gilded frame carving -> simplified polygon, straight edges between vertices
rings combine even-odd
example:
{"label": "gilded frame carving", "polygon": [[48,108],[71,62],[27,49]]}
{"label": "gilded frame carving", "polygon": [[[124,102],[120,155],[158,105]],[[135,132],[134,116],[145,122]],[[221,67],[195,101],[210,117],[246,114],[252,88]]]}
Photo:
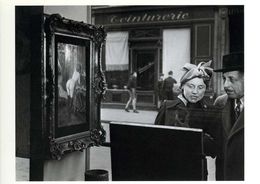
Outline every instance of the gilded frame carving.
{"label": "gilded frame carving", "polygon": [[[91,146],[100,146],[105,140],[105,132],[101,125],[100,116],[100,104],[106,89],[106,84],[104,75],[101,66],[101,54],[102,44],[104,43],[106,35],[103,27],[88,24],[64,18],[58,14],[54,14],[49,16],[46,16],[44,24],[44,30],[46,37],[46,58],[43,63],[42,77],[43,75],[42,85],[43,95],[42,99],[44,103],[43,127],[46,140],[47,158],[60,160],[67,152],[80,151]],[[75,125],[65,127],[68,131],[74,128],[76,130],[72,133],[65,133],[61,131],[64,130],[57,125],[57,111],[58,85],[57,42],[61,36],[66,43],[67,44],[76,43],[75,40],[79,40],[83,45],[78,46],[83,48],[88,47],[88,51],[85,55],[89,58],[89,63],[83,60],[87,73],[85,76],[86,84],[86,104],[86,122],[80,124],[79,128],[75,128]],[[62,132],[61,136],[57,136],[58,132]],[[87,46],[83,44],[87,42]]]}

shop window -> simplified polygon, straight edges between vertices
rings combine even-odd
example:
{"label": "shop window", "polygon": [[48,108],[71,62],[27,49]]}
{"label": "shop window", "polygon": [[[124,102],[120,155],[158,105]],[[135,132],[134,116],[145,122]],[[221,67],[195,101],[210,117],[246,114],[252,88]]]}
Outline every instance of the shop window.
{"label": "shop window", "polygon": [[173,72],[173,76],[178,82],[183,73],[182,67],[183,67],[185,63],[190,63],[190,29],[188,28],[177,28],[175,29],[167,29],[163,30],[163,61],[162,66],[164,75],[167,76],[169,71],[172,70]]}
{"label": "shop window", "polygon": [[107,34],[106,43],[105,54],[106,72],[106,76],[108,87],[108,88],[117,89],[122,89],[127,85],[128,77],[129,56],[128,39],[128,32],[108,32]]}

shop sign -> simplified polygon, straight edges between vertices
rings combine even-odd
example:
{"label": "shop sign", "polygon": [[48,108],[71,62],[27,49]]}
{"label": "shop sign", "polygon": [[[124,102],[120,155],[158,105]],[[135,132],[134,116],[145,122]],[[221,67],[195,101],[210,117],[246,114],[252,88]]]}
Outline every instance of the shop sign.
{"label": "shop sign", "polygon": [[162,13],[145,13],[137,15],[130,14],[126,15],[113,15],[109,17],[109,23],[112,24],[129,24],[140,23],[159,22],[165,22],[180,21],[184,20],[189,19],[189,15],[190,16],[188,12],[180,11],[176,12]]}

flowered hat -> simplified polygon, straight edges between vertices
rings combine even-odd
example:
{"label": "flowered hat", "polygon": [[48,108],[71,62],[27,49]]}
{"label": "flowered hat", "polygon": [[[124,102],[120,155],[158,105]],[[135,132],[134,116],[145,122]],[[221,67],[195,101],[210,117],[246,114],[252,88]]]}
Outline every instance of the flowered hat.
{"label": "flowered hat", "polygon": [[180,80],[180,82],[181,86],[187,82],[188,81],[192,79],[197,77],[199,78],[203,78],[203,79],[205,82],[210,80],[211,77],[213,72],[213,69],[210,67],[212,60],[211,60],[207,62],[202,62],[197,65],[189,63],[186,63],[183,67],[184,70],[186,71]]}

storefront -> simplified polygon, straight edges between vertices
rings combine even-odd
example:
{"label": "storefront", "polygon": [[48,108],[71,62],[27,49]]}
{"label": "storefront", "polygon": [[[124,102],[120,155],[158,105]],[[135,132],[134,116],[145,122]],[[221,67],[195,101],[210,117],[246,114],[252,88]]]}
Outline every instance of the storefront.
{"label": "storefront", "polygon": [[[106,71],[105,73],[108,86],[106,97],[103,102],[103,105],[124,105],[128,98],[128,93],[126,87],[129,75],[132,71],[137,71],[138,75],[137,80],[137,106],[142,107],[155,108],[158,102],[157,83],[161,72],[166,78],[169,71],[173,70],[173,76],[178,82],[182,74],[181,67],[186,63],[193,63],[198,64],[199,62],[213,60],[212,68],[216,68],[221,66],[221,60],[223,55],[232,51],[242,51],[243,47],[242,38],[239,40],[235,39],[230,32],[233,20],[237,20],[237,15],[243,18],[243,6],[234,6],[230,7],[224,6],[98,6],[92,8],[92,17],[93,23],[104,25],[107,32],[107,36],[106,43],[103,50],[103,66]],[[222,92],[221,76],[214,75],[206,95],[212,99]],[[242,32],[242,23],[238,23],[240,27],[236,30],[233,28],[234,32]],[[229,47],[233,45],[237,46],[233,50]],[[231,23],[230,14],[234,17]],[[241,33],[234,37],[241,37]],[[233,44],[234,40],[239,43]]]}

